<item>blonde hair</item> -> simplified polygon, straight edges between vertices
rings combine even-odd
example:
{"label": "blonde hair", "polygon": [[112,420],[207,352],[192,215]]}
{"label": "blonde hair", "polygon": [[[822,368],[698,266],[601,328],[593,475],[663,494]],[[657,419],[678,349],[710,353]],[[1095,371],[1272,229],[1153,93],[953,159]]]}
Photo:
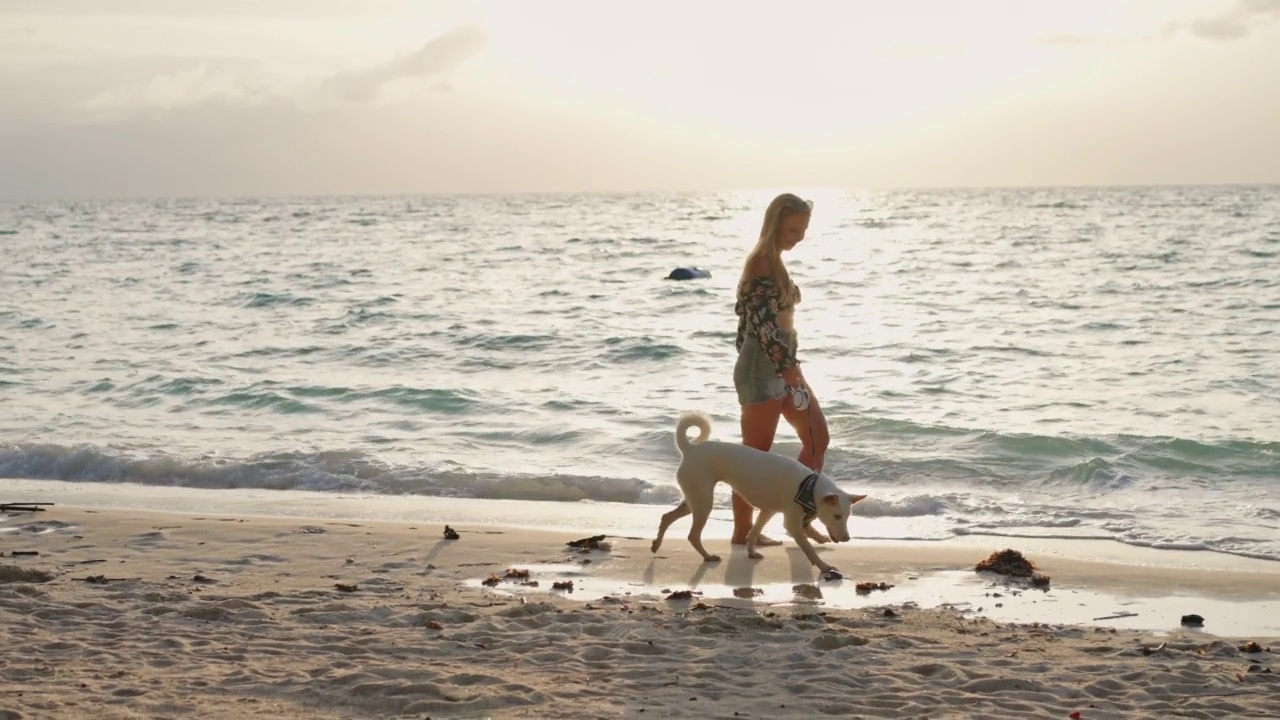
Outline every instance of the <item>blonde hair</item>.
{"label": "blonde hair", "polygon": [[764,257],[768,259],[770,276],[785,299],[794,295],[794,287],[788,272],[781,260],[781,251],[777,243],[779,227],[784,220],[796,214],[810,215],[814,204],[791,193],[782,193],[773,199],[766,209],[759,237],[754,247],[746,258],[739,283],[748,281],[752,275],[751,268],[757,258]]}

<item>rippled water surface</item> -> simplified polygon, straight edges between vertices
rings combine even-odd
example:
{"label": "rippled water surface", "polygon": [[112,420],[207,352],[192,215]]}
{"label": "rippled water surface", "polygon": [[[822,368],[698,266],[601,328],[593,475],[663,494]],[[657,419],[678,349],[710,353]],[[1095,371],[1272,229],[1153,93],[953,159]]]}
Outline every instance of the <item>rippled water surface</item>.
{"label": "rippled water surface", "polygon": [[[0,205],[0,476],[219,487],[249,487],[663,503],[674,499],[671,431],[680,410],[712,412],[719,437],[738,438],[733,388],[733,285],[771,193],[724,194],[349,198]],[[960,533],[1067,534],[1280,557],[1280,188],[1230,187],[884,192],[818,191],[809,237],[788,259],[805,296],[797,320],[806,372],[831,421],[833,442],[827,472],[873,496],[860,507],[866,532],[941,538]],[[708,268],[710,280],[667,281],[667,272],[683,264]],[[776,451],[794,454],[795,435],[784,429]]]}

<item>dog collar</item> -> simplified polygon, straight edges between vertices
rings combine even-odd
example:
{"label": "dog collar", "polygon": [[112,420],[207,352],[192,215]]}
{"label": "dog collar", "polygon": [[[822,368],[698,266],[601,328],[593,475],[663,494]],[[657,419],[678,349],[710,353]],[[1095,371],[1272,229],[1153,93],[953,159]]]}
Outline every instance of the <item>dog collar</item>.
{"label": "dog collar", "polygon": [[805,511],[802,523],[806,528],[817,517],[817,507],[814,495],[819,474],[815,472],[807,476],[800,484],[794,499]]}

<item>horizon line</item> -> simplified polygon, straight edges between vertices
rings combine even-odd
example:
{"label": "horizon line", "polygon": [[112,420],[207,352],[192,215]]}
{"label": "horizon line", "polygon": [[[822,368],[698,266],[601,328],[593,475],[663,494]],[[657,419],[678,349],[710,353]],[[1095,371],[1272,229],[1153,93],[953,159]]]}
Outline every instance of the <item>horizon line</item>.
{"label": "horizon line", "polygon": [[560,196],[705,195],[751,193],[789,188],[794,191],[840,191],[853,193],[1039,190],[1113,190],[1155,188],[1257,188],[1280,187],[1280,180],[1272,181],[1210,182],[1200,183],[1174,182],[1117,183],[1111,184],[1036,184],[912,185],[856,186],[788,184],[729,187],[717,189],[553,190],[350,192],[336,193],[262,193],[250,195],[221,194],[123,195],[102,195],[26,197],[0,198],[0,205],[35,203],[197,201],[304,200],[329,199],[486,197],[515,196]]}

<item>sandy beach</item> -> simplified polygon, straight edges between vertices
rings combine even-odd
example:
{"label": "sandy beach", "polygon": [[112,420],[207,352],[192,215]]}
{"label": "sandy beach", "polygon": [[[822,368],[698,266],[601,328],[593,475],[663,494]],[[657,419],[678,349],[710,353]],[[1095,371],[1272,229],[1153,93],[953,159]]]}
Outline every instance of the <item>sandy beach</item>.
{"label": "sandy beach", "polygon": [[[442,524],[88,508],[59,504],[39,513],[7,513],[0,524],[0,616],[7,648],[0,660],[0,718],[24,718],[741,717],[1069,717],[1273,717],[1280,693],[1279,633],[1273,630],[1280,575],[1266,566],[1195,570],[1030,557],[1052,581],[1049,590],[973,572],[977,547],[855,543],[825,550],[847,576],[842,582],[821,582],[790,543],[754,563],[738,548],[717,565],[702,564],[678,533],[654,557],[644,536],[606,535],[602,549],[582,550],[566,544],[584,535],[490,524],[454,524],[458,539],[446,539]],[[1263,634],[1220,636],[1226,620]],[[1182,611],[1204,615],[1204,627],[1181,627]],[[866,581],[894,586],[859,594],[854,584]],[[671,596],[693,587],[688,600]]]}

